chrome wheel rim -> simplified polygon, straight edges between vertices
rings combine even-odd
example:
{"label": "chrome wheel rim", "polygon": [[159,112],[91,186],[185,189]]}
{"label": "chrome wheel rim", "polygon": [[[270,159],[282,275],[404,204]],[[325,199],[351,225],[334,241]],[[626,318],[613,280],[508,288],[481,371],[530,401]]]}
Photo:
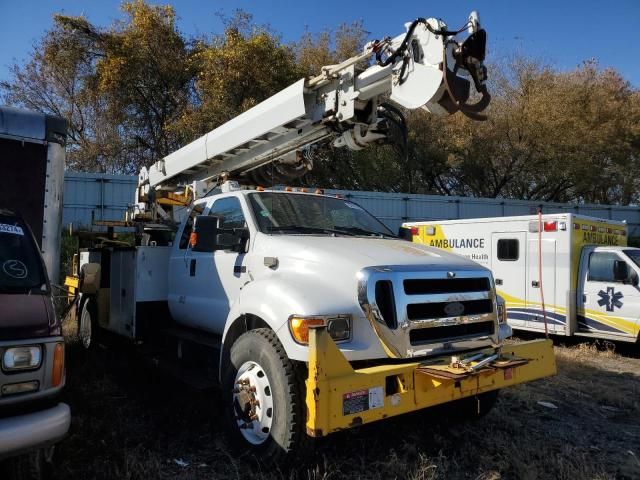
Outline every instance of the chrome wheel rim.
{"label": "chrome wheel rim", "polygon": [[91,324],[91,320],[90,316],[84,307],[80,320],[79,336],[82,344],[84,348],[89,348],[91,341],[92,329]]}
{"label": "chrome wheel rim", "polygon": [[233,393],[233,401],[236,424],[244,438],[253,445],[260,445],[270,437],[274,414],[273,392],[266,371],[257,363],[253,361],[247,361],[239,368],[235,378]]}

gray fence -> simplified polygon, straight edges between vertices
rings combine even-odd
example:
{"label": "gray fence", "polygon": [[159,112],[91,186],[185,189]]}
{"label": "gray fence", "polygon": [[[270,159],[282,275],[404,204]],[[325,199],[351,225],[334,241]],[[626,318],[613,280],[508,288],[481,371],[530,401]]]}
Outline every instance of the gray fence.
{"label": "gray fence", "polygon": [[[336,190],[326,190],[327,193],[338,194],[359,204],[381,220],[395,232],[404,221],[433,220],[491,217],[535,214],[540,207],[544,213],[557,213],[570,212],[602,218],[627,221],[631,237],[640,237],[640,207],[629,207],[585,204],[581,205],[560,203],[462,197]],[[122,220],[129,205],[133,200],[138,177],[134,176],[65,172],[65,180],[63,221],[66,226],[72,223],[74,228],[89,228],[93,220]]]}

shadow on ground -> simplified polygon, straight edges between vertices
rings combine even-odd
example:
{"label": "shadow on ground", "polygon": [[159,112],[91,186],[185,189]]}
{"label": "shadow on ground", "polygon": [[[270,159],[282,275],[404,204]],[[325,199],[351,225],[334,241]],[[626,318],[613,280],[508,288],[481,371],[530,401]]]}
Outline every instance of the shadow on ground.
{"label": "shadow on ground", "polygon": [[[73,420],[70,436],[58,447],[55,478],[110,479],[300,478],[319,479],[357,478],[376,479],[513,479],[640,478],[640,360],[625,358],[593,348],[556,348],[560,373],[556,377],[505,390],[491,414],[474,423],[457,425],[438,410],[409,415],[333,435],[318,442],[309,465],[292,465],[292,469],[269,471],[249,458],[235,459],[228,454],[221,428],[220,392],[197,393],[178,381],[162,378],[160,374],[113,350],[102,350],[90,356],[75,345],[70,345],[68,353],[68,385],[65,395],[72,408]],[[541,406],[537,401],[551,402],[556,408]]]}

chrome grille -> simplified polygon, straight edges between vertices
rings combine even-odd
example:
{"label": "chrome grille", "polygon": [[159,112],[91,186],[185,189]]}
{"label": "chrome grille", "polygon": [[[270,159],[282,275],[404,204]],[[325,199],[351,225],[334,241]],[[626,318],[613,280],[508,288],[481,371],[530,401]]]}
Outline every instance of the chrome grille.
{"label": "chrome grille", "polygon": [[497,321],[493,281],[489,271],[479,266],[453,272],[435,266],[385,266],[364,268],[360,273],[358,292],[360,304],[388,354],[394,358],[403,358],[457,351],[486,346],[496,341]]}

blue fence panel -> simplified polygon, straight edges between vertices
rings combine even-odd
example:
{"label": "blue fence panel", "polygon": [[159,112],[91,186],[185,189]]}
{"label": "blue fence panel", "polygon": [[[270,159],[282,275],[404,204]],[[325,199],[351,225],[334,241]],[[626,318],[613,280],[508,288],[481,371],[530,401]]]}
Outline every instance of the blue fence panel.
{"label": "blue fence panel", "polygon": [[[410,221],[509,216],[535,214],[540,207],[544,213],[563,213],[568,212],[608,219],[623,220],[629,224],[629,237],[640,237],[640,208],[602,205],[583,205],[503,199],[494,199],[394,193],[352,191],[327,189],[327,194],[338,194],[359,204],[377,217],[395,232],[403,222]],[[91,228],[92,220],[123,220],[129,204],[133,202],[137,180],[136,176],[98,174],[91,173],[65,172],[65,181],[63,222],[66,228],[72,223],[73,228]]]}

